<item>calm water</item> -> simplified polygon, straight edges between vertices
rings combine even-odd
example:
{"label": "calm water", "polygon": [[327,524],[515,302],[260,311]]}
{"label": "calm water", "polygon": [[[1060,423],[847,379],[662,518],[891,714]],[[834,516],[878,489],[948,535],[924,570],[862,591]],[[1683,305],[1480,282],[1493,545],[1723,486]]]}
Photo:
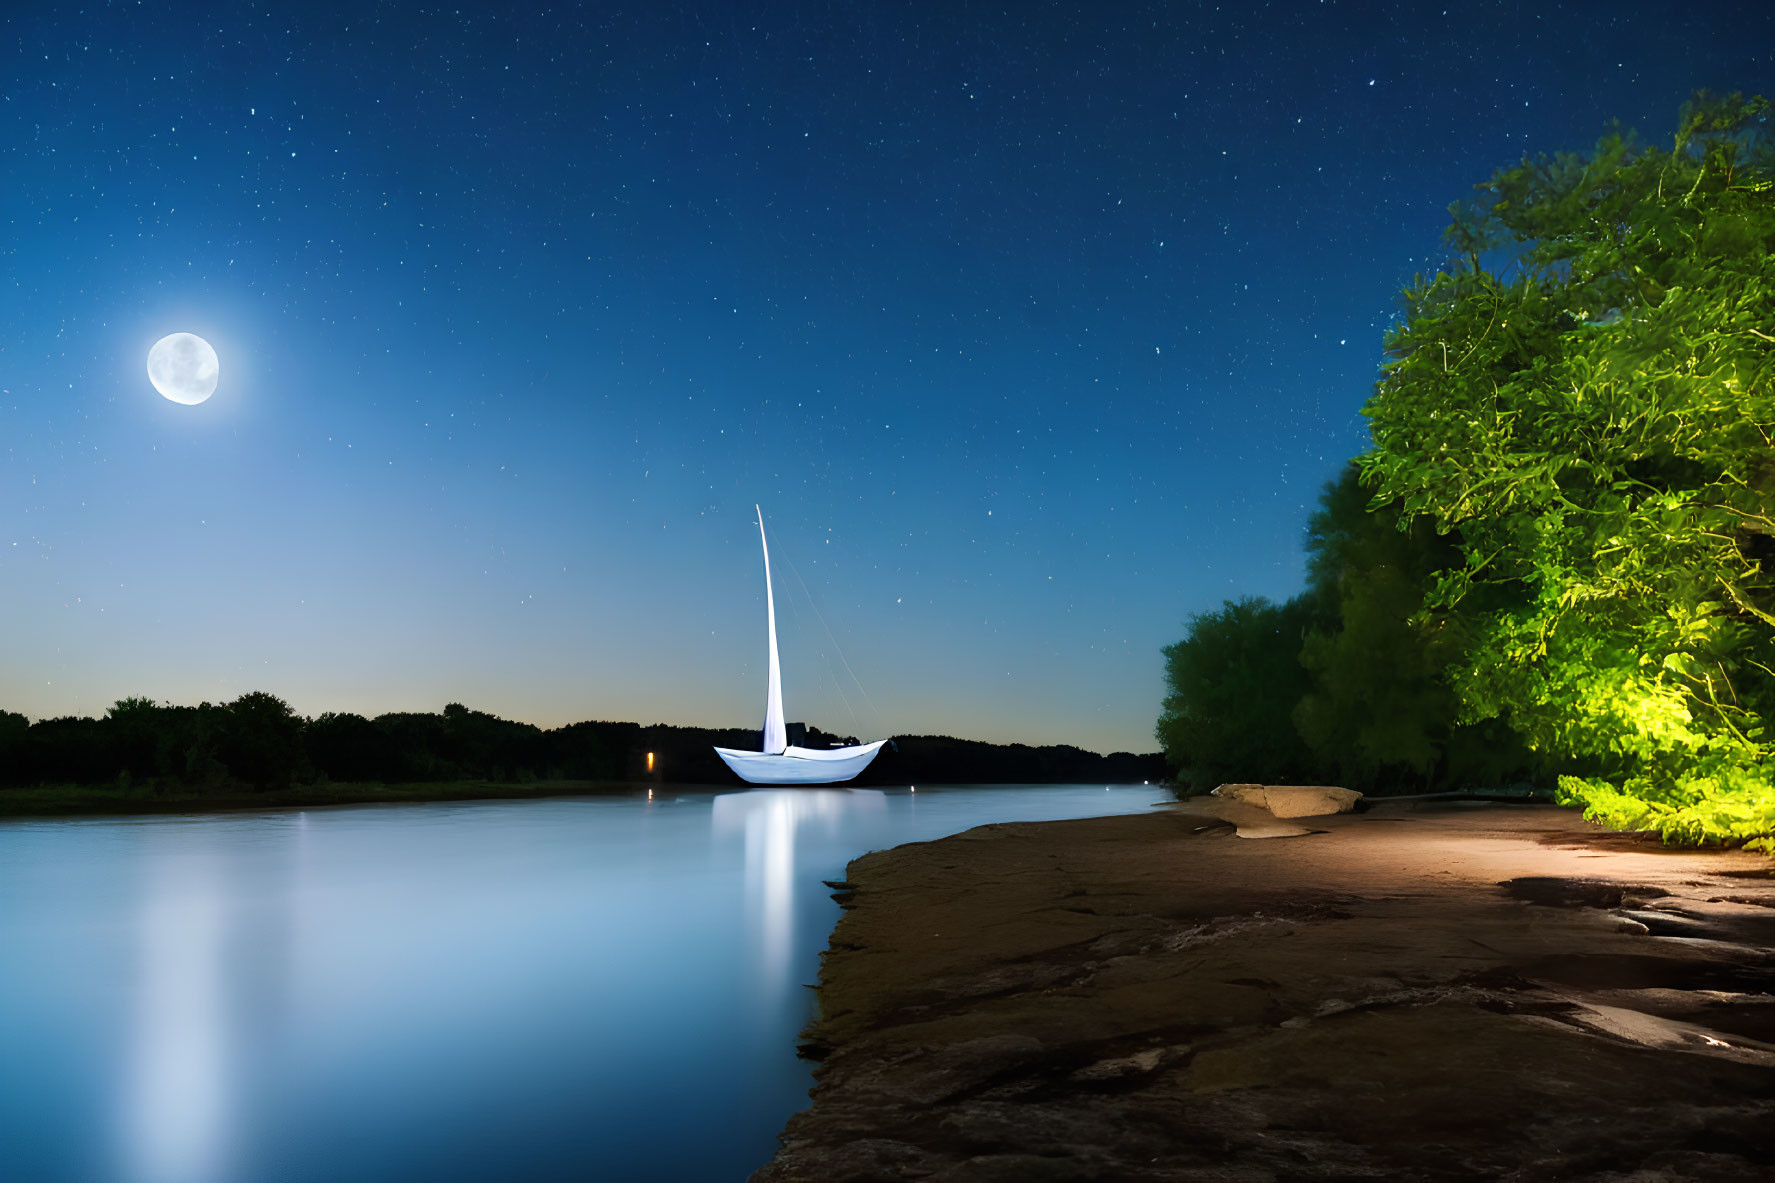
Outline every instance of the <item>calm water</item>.
{"label": "calm water", "polygon": [[810,1016],[817,957],[839,912],[822,885],[859,853],[998,821],[1146,811],[1160,789],[1070,786],[876,791],[798,790],[423,806],[354,807],[245,815],[0,823],[0,1172],[7,1180],[171,1183],[390,1180],[738,1180],[767,1159],[784,1119],[806,1103],[809,1067],[793,1057],[797,1032]]}

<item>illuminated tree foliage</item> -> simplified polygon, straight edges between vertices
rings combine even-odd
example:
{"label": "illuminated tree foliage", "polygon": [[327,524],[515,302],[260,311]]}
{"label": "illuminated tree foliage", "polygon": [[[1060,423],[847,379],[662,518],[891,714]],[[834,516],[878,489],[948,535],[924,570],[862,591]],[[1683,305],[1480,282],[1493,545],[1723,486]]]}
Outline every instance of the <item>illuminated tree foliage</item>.
{"label": "illuminated tree foliage", "polygon": [[1407,524],[1422,515],[1459,542],[1459,560],[1430,579],[1415,624],[1447,635],[1442,675],[1466,724],[1502,718],[1560,775],[1561,794],[1611,826],[1657,828],[1669,839],[1741,838],[1770,850],[1775,829],[1775,734],[1775,371],[1775,165],[1765,100],[1701,96],[1687,106],[1668,150],[1611,134],[1590,154],[1535,158],[1495,175],[1474,207],[1456,206],[1448,237],[1460,260],[1406,292],[1407,318],[1387,338],[1388,362],[1366,411],[1376,446],[1359,461],[1376,505],[1397,506]]}

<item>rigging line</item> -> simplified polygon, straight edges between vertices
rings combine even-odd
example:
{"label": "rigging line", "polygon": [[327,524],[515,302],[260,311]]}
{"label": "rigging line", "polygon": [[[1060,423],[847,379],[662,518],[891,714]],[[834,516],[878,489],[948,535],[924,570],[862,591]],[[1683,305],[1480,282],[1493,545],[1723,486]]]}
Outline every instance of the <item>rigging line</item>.
{"label": "rigging line", "polygon": [[[877,727],[881,722],[880,712],[850,665],[829,625],[820,612],[808,586],[786,551],[783,551],[783,559],[790,567],[802,590],[810,609],[826,634],[845,669],[875,718]],[[848,709],[848,697],[844,694],[840,680],[833,674],[834,686],[845,700]],[[824,661],[826,656],[822,651],[821,656]],[[854,711],[852,717],[855,722]]]}
{"label": "rigging line", "polygon": [[785,556],[785,560],[790,566],[808,599],[809,605],[825,631],[846,671],[852,678],[864,700],[880,722],[880,713],[851,667],[835,637],[819,611],[804,580],[791,560]]}
{"label": "rigging line", "polygon": [[832,671],[829,660],[822,650],[820,655],[827,672],[831,675],[834,686],[840,695],[841,700],[845,706],[853,724],[853,728],[860,730],[861,725],[856,716],[843,689],[840,681]]}
{"label": "rigging line", "polygon": [[[857,718],[840,681],[832,669],[827,654],[815,644],[815,650],[820,658],[824,672],[832,681],[853,724],[853,728],[860,729],[861,725]],[[787,597],[799,631],[801,621],[798,602],[791,595]],[[808,606],[818,619],[819,613],[808,595]],[[802,587],[805,596],[808,590],[803,582]],[[787,556],[783,561],[788,562]],[[798,582],[801,577],[797,574]]]}

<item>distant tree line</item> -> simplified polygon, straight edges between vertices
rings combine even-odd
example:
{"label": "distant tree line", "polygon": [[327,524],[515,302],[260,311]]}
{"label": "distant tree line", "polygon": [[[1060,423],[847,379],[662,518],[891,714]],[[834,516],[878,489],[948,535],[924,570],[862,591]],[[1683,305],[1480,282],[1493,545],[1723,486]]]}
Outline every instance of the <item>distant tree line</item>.
{"label": "distant tree line", "polygon": [[[757,748],[759,731],[588,721],[547,730],[449,703],[441,713],[398,712],[374,717],[330,712],[306,719],[275,695],[254,691],[224,704],[169,705],[142,698],[121,699],[100,718],[66,717],[29,722],[24,715],[0,711],[0,786],[79,784],[222,792],[263,791],[319,782],[584,781],[612,782],[657,779],[678,783],[723,785],[740,783],[712,751],[714,746]],[[937,782],[990,783],[1133,782],[1162,779],[1163,756],[1099,755],[1068,746],[997,745],[941,737],[906,737],[882,753],[858,784]],[[803,742],[811,746],[854,741],[808,727]]]}
{"label": "distant tree line", "polygon": [[1248,598],[1193,618],[1185,639],[1166,650],[1169,689],[1157,730],[1182,782],[1199,790],[1224,780],[1338,779],[1361,789],[1442,788],[1532,779],[1614,827],[1656,829],[1672,840],[1732,839],[1775,852],[1775,140],[1766,100],[1699,96],[1685,107],[1668,149],[1611,133],[1591,153],[1533,157],[1493,175],[1476,203],[1451,206],[1450,262],[1404,291],[1405,316],[1388,332],[1383,373],[1366,408],[1374,444],[1326,492],[1310,528],[1307,590],[1283,605]]}
{"label": "distant tree line", "polygon": [[[1137,754],[1120,752],[1102,755],[1067,745],[1031,746],[1019,744],[1001,745],[942,736],[900,736],[851,784],[865,786],[929,783],[1004,784],[1099,783],[1108,784],[1161,783],[1167,776],[1163,753]],[[856,743],[855,739],[830,737],[833,742]]]}

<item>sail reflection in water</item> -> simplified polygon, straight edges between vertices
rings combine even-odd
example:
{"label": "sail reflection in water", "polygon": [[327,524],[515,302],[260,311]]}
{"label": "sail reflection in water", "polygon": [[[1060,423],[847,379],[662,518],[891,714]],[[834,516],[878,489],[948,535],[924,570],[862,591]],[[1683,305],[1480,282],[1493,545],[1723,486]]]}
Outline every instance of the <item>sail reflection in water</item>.
{"label": "sail reflection in water", "polygon": [[744,834],[745,847],[746,918],[756,956],[760,988],[767,993],[780,992],[788,982],[795,951],[796,846],[814,837],[830,842],[838,839],[841,823],[866,822],[868,816],[887,812],[887,796],[876,790],[781,789],[749,791],[718,796],[713,802],[712,825],[716,837]]}

